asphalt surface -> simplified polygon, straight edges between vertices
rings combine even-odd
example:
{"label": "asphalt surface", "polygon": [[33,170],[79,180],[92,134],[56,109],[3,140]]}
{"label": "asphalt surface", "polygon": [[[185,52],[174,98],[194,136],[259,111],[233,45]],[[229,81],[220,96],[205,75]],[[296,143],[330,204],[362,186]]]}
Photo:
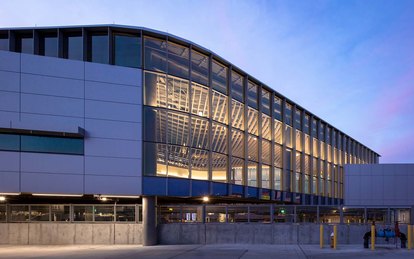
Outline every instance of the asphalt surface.
{"label": "asphalt surface", "polygon": [[366,259],[373,258],[414,258],[414,250],[401,249],[386,245],[382,246],[377,246],[375,250],[365,249],[357,245],[347,245],[339,246],[336,251],[328,247],[321,249],[316,245],[265,245],[237,244],[235,245],[162,245],[148,247],[144,247],[139,245],[79,245],[57,246],[22,246],[0,245],[0,258],[6,258],[10,259],[17,258],[21,259],[30,258],[43,258],[47,259],[56,258],[84,259],[113,258],[125,259],[134,258],[152,258],[156,259],[167,258],[181,259],[196,258],[211,258],[215,259],[228,258],[258,259],[273,258],[281,258],[285,259],[296,258],[362,258]]}

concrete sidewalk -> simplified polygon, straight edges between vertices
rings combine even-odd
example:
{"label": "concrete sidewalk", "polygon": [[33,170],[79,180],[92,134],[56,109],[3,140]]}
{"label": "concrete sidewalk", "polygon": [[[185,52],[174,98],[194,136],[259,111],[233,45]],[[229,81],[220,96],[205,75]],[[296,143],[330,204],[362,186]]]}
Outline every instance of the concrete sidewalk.
{"label": "concrete sidewalk", "polygon": [[90,258],[94,259],[101,258],[173,258],[177,259],[200,258],[212,258],[216,259],[227,258],[259,259],[272,258],[282,258],[284,259],[297,258],[375,258],[380,257],[387,258],[414,258],[414,250],[400,249],[390,246],[378,246],[376,250],[363,249],[362,246],[352,245],[345,245],[341,246],[336,250],[329,248],[320,249],[319,246],[311,245],[261,245],[239,244],[235,245],[163,245],[148,247],[129,245],[87,245],[81,246],[77,245],[63,246],[16,246],[4,245],[0,246],[0,258],[69,258],[73,259]]}

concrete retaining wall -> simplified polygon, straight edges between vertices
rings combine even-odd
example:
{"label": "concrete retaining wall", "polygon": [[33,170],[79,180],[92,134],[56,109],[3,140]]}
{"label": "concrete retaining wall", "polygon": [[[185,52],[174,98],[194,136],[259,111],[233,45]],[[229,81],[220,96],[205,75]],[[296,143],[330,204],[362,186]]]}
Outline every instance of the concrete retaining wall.
{"label": "concrete retaining wall", "polygon": [[71,223],[0,223],[0,244],[27,245],[42,245],[85,244],[142,244],[142,224],[119,224],[107,223],[103,224],[95,223],[94,224],[82,223],[77,224]]}
{"label": "concrete retaining wall", "polygon": [[[186,223],[184,224],[160,224],[158,227],[158,239],[160,244],[319,244],[319,224],[250,224],[246,223],[228,224],[224,223],[192,224]],[[338,244],[363,244],[363,237],[366,232],[370,231],[370,225],[347,225],[338,225]],[[333,226],[329,225],[324,225],[324,240],[325,244],[329,244],[330,235],[333,230]],[[381,245],[386,243],[383,238],[377,238],[376,242]],[[401,232],[406,233],[406,226],[400,226]],[[390,243],[395,242],[391,238]]]}

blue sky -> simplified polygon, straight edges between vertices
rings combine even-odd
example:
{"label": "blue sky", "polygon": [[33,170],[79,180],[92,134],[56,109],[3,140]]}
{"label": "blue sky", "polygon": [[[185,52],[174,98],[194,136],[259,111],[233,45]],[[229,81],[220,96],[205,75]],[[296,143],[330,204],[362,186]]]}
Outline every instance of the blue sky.
{"label": "blue sky", "polygon": [[382,155],[381,162],[414,162],[414,0],[310,1],[241,1],[200,1],[154,1],[93,1],[58,1],[32,1],[2,0],[0,11],[0,27],[69,25],[82,24],[121,24],[146,27],[168,32],[192,41],[213,51],[328,122]]}

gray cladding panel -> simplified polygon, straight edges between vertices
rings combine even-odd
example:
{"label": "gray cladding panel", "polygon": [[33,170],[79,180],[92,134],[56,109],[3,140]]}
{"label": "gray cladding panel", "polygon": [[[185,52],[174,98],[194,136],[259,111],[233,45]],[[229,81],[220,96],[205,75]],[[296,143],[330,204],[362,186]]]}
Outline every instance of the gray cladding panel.
{"label": "gray cladding panel", "polygon": [[87,99],[107,101],[136,104],[141,104],[141,98],[140,93],[142,92],[142,88],[134,86],[121,85],[98,82],[86,81],[85,84],[85,94]]}
{"label": "gray cladding panel", "polygon": [[84,117],[84,101],[81,99],[68,98],[60,97],[39,95],[29,94],[21,94],[21,100],[22,112],[31,113],[43,114],[56,115],[78,117]]}
{"label": "gray cladding panel", "polygon": [[0,192],[5,193],[11,193],[20,192],[20,187],[19,180],[20,182],[20,177],[19,173],[15,172],[1,172],[0,170]]}
{"label": "gray cladding panel", "polygon": [[41,75],[46,75],[50,76],[67,78],[78,79],[84,80],[84,62],[72,60],[41,56],[25,54],[21,54],[21,69],[22,73],[27,73]]}
{"label": "gray cladding panel", "polygon": [[122,121],[137,122],[141,122],[142,112],[142,105],[127,104],[108,102],[98,101],[86,100],[85,105],[85,114],[86,118],[99,119],[115,120]]}
{"label": "gray cladding panel", "polygon": [[141,141],[126,140],[112,139],[88,138],[85,144],[85,156],[97,156],[112,157],[135,158],[141,158],[141,150],[140,146],[143,145]]}
{"label": "gray cladding panel", "polygon": [[121,158],[96,157],[95,157],[85,157],[85,174],[100,175],[108,175],[117,176],[115,175],[124,176],[141,176],[141,159]]}
{"label": "gray cladding panel", "polygon": [[21,172],[21,192],[38,193],[77,194],[83,194],[83,175],[61,174],[35,173],[27,173]]}
{"label": "gray cladding panel", "polygon": [[87,130],[88,136],[91,136],[101,138],[112,138],[116,139],[137,140],[141,140],[142,138],[141,129],[142,131],[142,124],[134,122],[126,122],[114,121],[91,119],[85,119],[85,127]]}
{"label": "gray cladding panel", "polygon": [[62,78],[47,76],[27,74],[22,74],[21,83],[21,91],[24,93],[29,93],[38,94],[59,96],[63,97],[82,98],[84,97],[84,81],[82,80]]}
{"label": "gray cladding panel", "polygon": [[105,64],[90,63],[86,62],[85,65],[85,80],[111,83],[138,86],[142,86],[142,70],[138,69],[123,67],[113,66]]}
{"label": "gray cladding panel", "polygon": [[20,90],[20,73],[15,72],[3,71],[0,70],[0,90],[7,91],[19,92]]}
{"label": "gray cladding panel", "polygon": [[0,171],[13,172],[19,172],[20,167],[19,164],[20,163],[19,159],[20,153],[18,152],[14,152],[0,151]]}
{"label": "gray cladding panel", "polygon": [[20,97],[19,93],[13,92],[0,91],[0,110],[4,111],[19,112],[20,108],[19,106],[20,102]]}
{"label": "gray cladding panel", "polygon": [[21,171],[24,172],[52,173],[61,174],[79,174],[83,175],[84,171],[84,156],[74,155],[53,154],[31,153],[21,153]]}
{"label": "gray cladding panel", "polygon": [[18,121],[19,119],[19,114],[18,112],[14,112],[0,111],[0,127],[8,128],[12,127],[13,121]]}
{"label": "gray cladding panel", "polygon": [[9,71],[20,72],[20,53],[11,52],[7,51],[0,51],[0,61],[1,59],[0,66],[0,70]]}
{"label": "gray cladding panel", "polygon": [[33,114],[21,113],[21,121],[13,123],[13,127],[18,128],[25,129],[42,130],[46,130],[64,132],[70,132],[74,133],[78,132],[78,127],[84,128],[84,119],[82,118],[66,117],[50,115]]}
{"label": "gray cladding panel", "polygon": [[137,195],[141,194],[141,184],[142,178],[138,177],[128,177],[106,176],[99,176],[85,175],[85,194],[93,194],[105,192],[105,194],[126,195]]}

